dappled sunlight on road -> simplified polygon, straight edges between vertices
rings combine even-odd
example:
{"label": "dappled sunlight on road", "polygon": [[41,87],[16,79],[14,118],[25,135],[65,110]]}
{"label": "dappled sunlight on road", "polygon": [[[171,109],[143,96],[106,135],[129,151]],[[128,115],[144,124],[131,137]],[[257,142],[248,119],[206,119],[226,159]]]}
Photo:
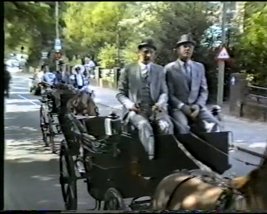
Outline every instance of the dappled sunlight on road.
{"label": "dappled sunlight on road", "polygon": [[6,113],[15,112],[32,112],[38,110],[39,110],[40,107],[38,106],[31,106],[24,104],[26,105],[10,105],[6,106],[5,111]]}
{"label": "dappled sunlight on road", "polygon": [[25,130],[30,131],[40,131],[38,129],[31,127],[27,127],[13,126],[7,126],[9,127],[5,127],[5,131],[9,130],[16,131],[20,130],[21,131]]}
{"label": "dappled sunlight on road", "polygon": [[[6,102],[6,104],[23,103],[27,104],[29,103],[25,100],[19,99],[7,99]],[[37,99],[29,99],[29,101],[36,102],[39,100]]]}
{"label": "dappled sunlight on road", "polygon": [[[10,210],[18,208],[18,207],[23,210],[45,210],[59,209],[63,210],[64,208],[63,202],[61,194],[61,189],[59,184],[58,163],[58,159],[53,159],[46,161],[42,161],[34,160],[30,162],[24,162],[23,159],[18,159],[14,160],[5,160],[5,186],[9,188],[5,188],[5,209]],[[14,181],[7,186],[6,185],[11,178]],[[19,172],[23,172],[23,174],[17,173]],[[18,186],[16,183],[19,182]]]}
{"label": "dappled sunlight on road", "polygon": [[6,147],[5,148],[5,160],[18,160],[18,162],[22,162],[41,161],[46,161],[54,159],[58,159],[58,155],[54,154],[52,154],[51,149],[48,147],[44,147],[44,145],[41,139],[39,137],[38,141],[35,137],[35,139],[21,140],[16,139],[12,140],[6,140],[5,143]]}

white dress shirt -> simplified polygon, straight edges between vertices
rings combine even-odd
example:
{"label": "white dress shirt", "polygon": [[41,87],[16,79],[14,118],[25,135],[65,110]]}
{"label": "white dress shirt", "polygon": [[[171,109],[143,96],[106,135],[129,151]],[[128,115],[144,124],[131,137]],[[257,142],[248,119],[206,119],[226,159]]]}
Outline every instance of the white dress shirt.
{"label": "white dress shirt", "polygon": [[144,75],[149,75],[150,70],[151,66],[152,63],[145,64],[140,62],[139,63],[139,64],[141,68],[141,74]]}

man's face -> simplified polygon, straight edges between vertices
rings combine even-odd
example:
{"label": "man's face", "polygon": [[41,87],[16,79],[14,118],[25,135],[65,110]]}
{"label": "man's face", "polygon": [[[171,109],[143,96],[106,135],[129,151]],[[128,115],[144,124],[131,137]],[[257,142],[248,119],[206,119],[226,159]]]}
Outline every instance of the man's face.
{"label": "man's face", "polygon": [[148,63],[152,61],[153,61],[155,54],[155,50],[153,48],[145,47],[141,49],[140,49],[138,53],[139,59],[140,61],[144,63]]}
{"label": "man's face", "polygon": [[191,58],[193,54],[194,48],[193,44],[189,43],[186,43],[182,44],[177,48],[178,56],[182,58],[183,59],[189,59]]}

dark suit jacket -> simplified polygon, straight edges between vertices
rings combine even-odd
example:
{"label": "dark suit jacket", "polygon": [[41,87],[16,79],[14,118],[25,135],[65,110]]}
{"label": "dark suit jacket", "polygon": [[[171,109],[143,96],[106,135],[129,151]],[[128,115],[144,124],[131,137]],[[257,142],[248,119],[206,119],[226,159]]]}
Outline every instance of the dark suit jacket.
{"label": "dark suit jacket", "polygon": [[[141,69],[139,63],[128,64],[122,71],[121,70],[118,86],[119,93],[115,96],[118,100],[123,106],[123,117],[125,118],[126,114],[128,113],[128,109],[133,107],[133,105],[139,103],[140,96],[139,95],[140,90],[142,90],[141,83],[142,83],[141,78]],[[151,97],[155,104],[157,103],[162,109],[167,110],[168,94],[168,90],[165,78],[163,67],[159,65],[152,63],[150,69],[150,82],[151,80],[150,87]]]}
{"label": "dark suit jacket", "polygon": [[197,104],[201,106],[201,107],[205,107],[208,96],[208,92],[207,83],[205,75],[205,70],[203,64],[199,63],[200,62],[191,61],[191,87],[189,87],[186,77],[179,62],[177,60],[166,65],[164,69],[165,74],[169,92],[169,105],[171,109],[178,108],[178,105],[182,103],[189,104]]}

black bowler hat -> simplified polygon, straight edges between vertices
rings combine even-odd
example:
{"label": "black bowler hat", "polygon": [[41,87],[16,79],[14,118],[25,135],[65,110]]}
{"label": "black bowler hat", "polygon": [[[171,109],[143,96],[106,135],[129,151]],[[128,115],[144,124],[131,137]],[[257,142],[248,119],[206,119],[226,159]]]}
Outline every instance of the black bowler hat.
{"label": "black bowler hat", "polygon": [[191,34],[183,34],[180,38],[176,44],[176,48],[181,45],[187,43],[191,43],[194,47],[196,44],[196,43],[192,38]]}
{"label": "black bowler hat", "polygon": [[138,46],[138,48],[139,50],[145,47],[151,48],[155,50],[157,50],[156,45],[155,47],[154,43],[152,39],[144,39],[146,40],[142,40],[142,41]]}

